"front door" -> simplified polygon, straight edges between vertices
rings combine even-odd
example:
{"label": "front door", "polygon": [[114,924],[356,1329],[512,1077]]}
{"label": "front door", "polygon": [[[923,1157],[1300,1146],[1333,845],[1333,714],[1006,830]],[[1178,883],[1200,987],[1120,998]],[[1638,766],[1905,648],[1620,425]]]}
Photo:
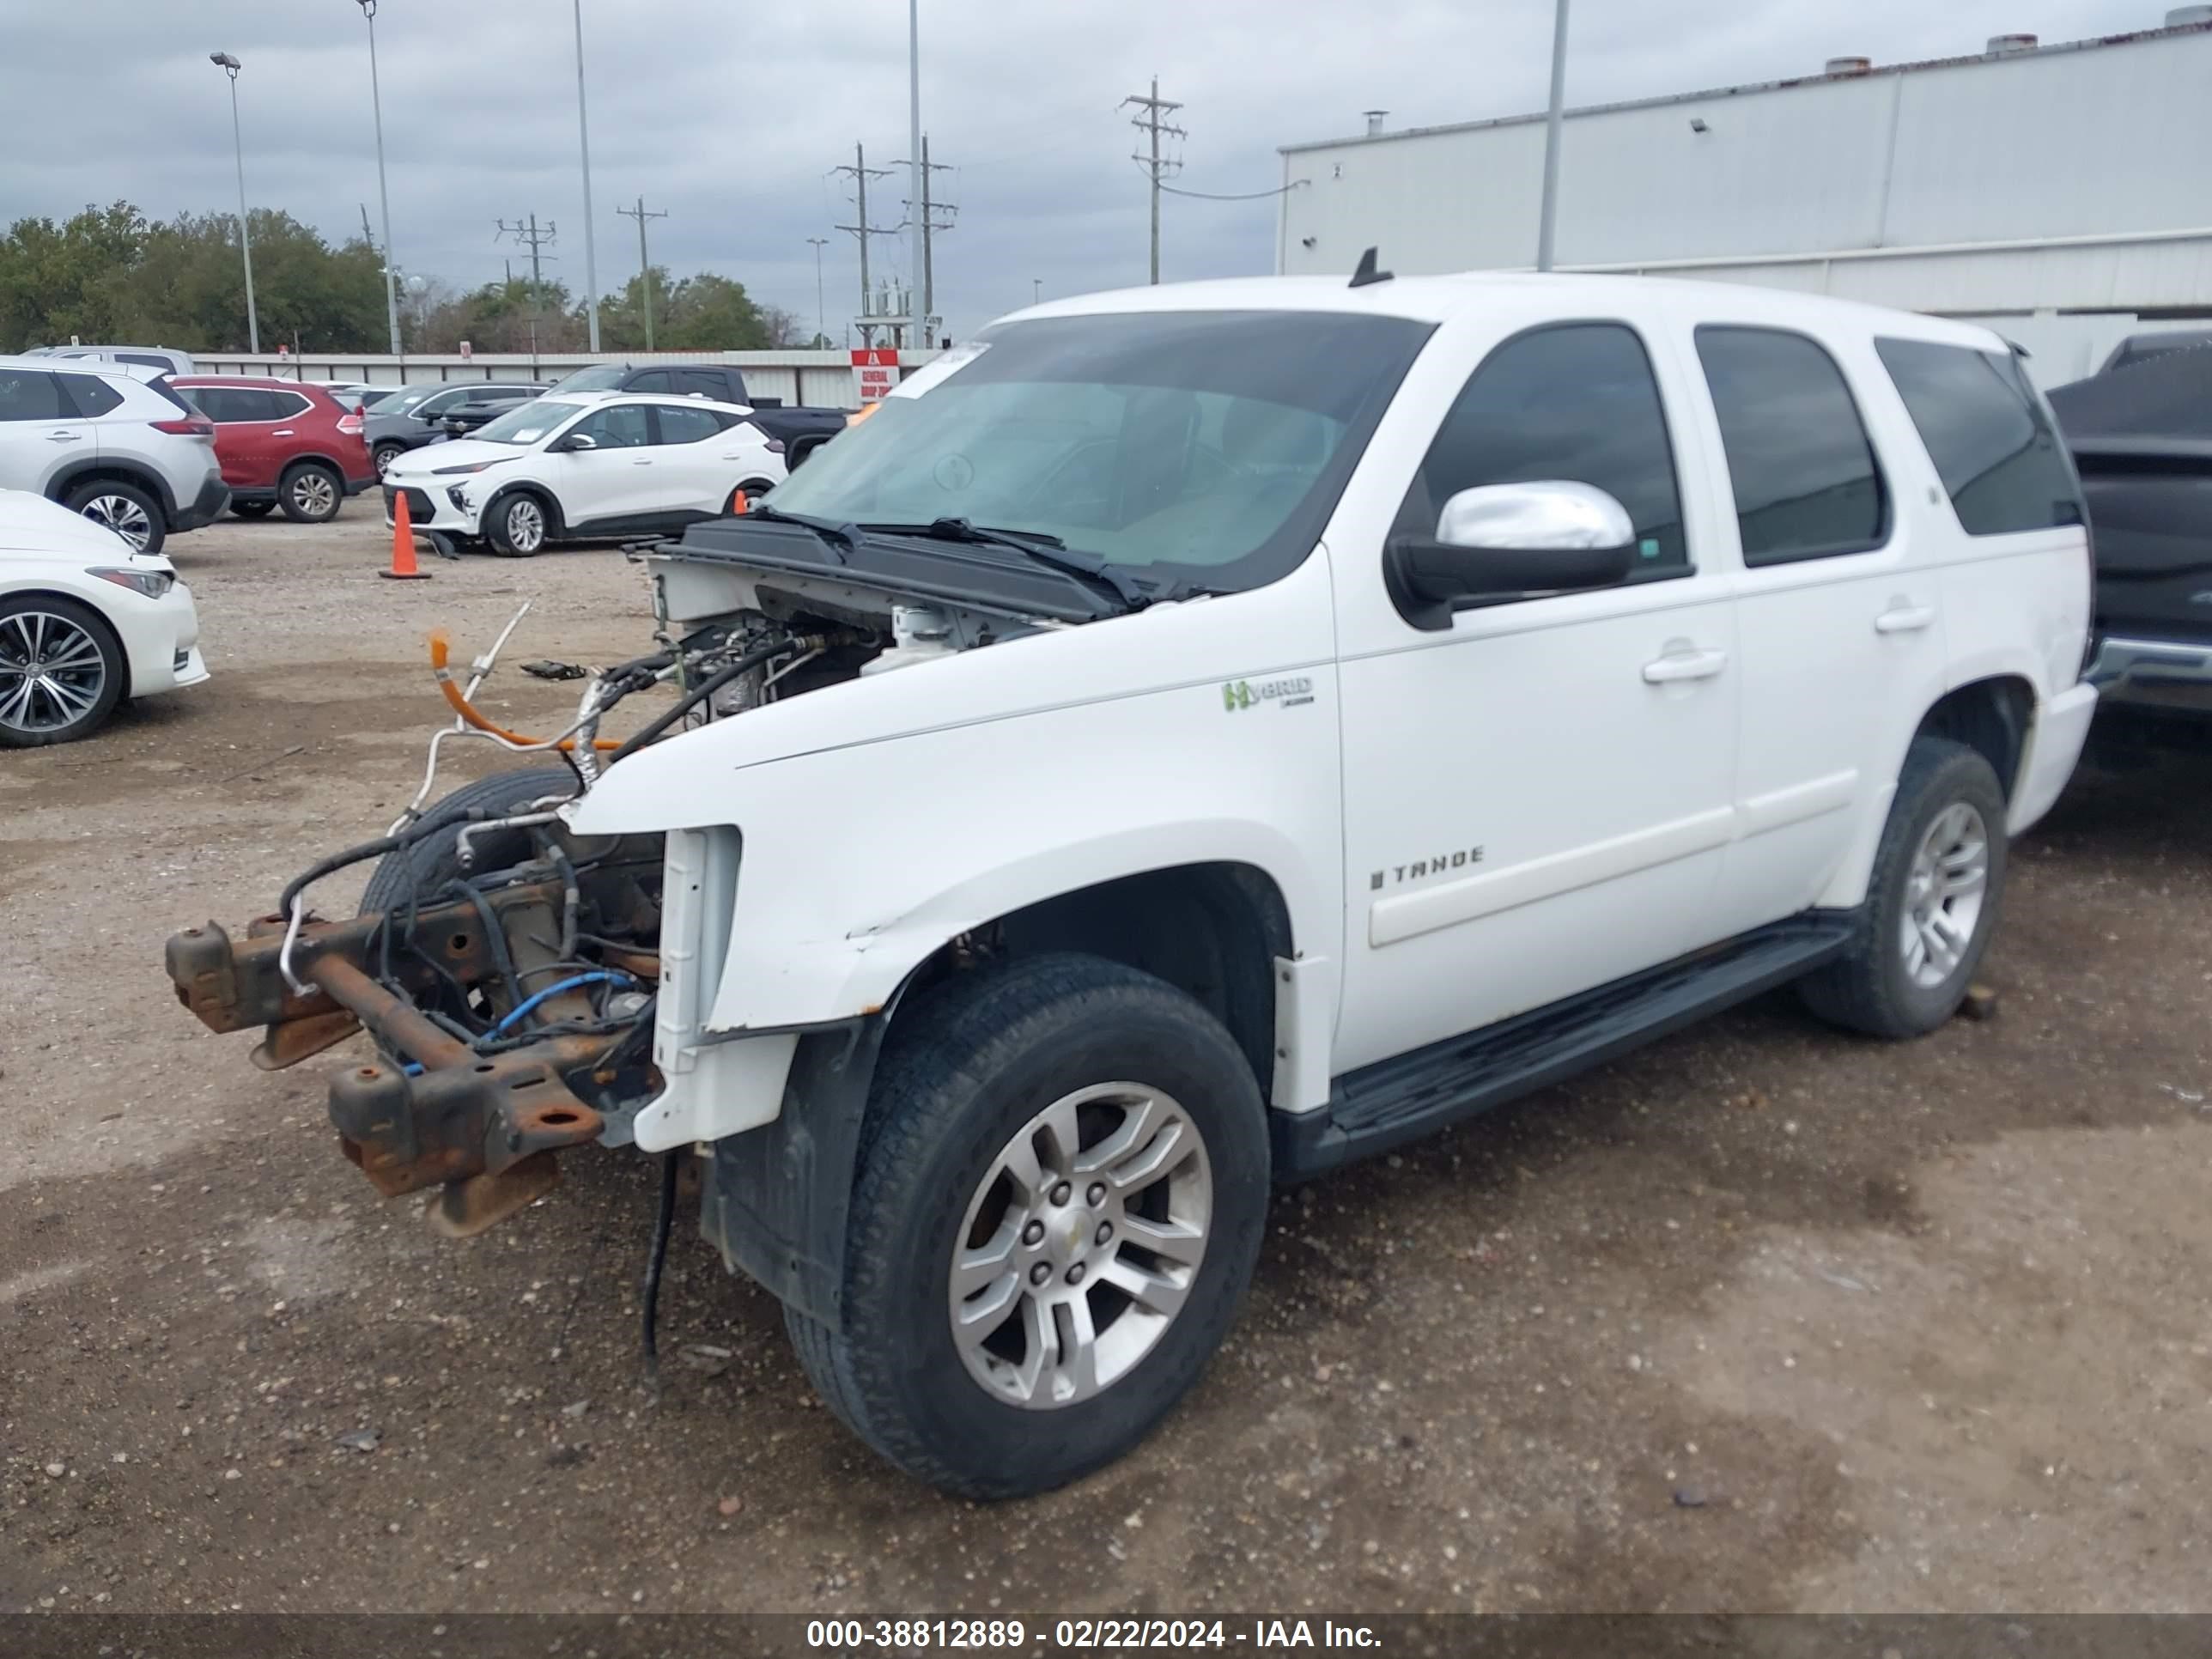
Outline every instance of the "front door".
{"label": "front door", "polygon": [[653,513],[658,497],[658,473],[648,405],[620,403],[599,410],[577,423],[568,435],[590,438],[592,448],[561,453],[554,481],[564,522],[572,532],[589,534],[594,526]]}
{"label": "front door", "polygon": [[[1682,398],[1672,357],[1659,353],[1664,382],[1644,336],[1624,322],[1597,321],[1534,327],[1494,347],[1457,393],[1415,478],[1391,533],[1430,534],[1451,495],[1478,485],[1564,478],[1603,488],[1628,510],[1638,536],[1637,568],[1620,586],[1462,609],[1443,632],[1347,620],[1341,667],[1347,869],[1345,993],[1332,1068],[1339,1073],[1481,1026],[1672,958],[1715,938],[1708,915],[1729,837],[1739,683],[1729,568],[1711,544],[1711,504],[1694,492],[1687,522],[1668,429]],[[1380,562],[1381,547],[1331,548],[1335,562]]]}

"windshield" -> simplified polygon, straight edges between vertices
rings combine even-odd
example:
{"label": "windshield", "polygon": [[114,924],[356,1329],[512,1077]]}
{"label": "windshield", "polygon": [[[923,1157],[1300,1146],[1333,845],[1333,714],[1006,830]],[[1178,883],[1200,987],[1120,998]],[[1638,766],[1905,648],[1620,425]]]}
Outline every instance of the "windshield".
{"label": "windshield", "polygon": [[1048,535],[1117,566],[1153,568],[1211,589],[1253,587],[1283,574],[1307,556],[1379,416],[1431,328],[1413,319],[1335,313],[1218,312],[1093,314],[1003,324],[967,349],[976,354],[917,394],[893,394],[775,490],[774,507],[842,523],[925,526],[953,516],[981,527]]}
{"label": "windshield", "polygon": [[471,435],[474,440],[526,447],[540,441],[590,404],[577,401],[556,401],[547,396],[522,404],[484,424]]}
{"label": "windshield", "polygon": [[408,413],[447,388],[437,384],[403,390],[378,403],[376,412],[381,415],[393,415]]}
{"label": "windshield", "polygon": [[553,392],[617,390],[628,370],[624,365],[602,364],[589,366],[575,370],[556,383],[550,390]]}

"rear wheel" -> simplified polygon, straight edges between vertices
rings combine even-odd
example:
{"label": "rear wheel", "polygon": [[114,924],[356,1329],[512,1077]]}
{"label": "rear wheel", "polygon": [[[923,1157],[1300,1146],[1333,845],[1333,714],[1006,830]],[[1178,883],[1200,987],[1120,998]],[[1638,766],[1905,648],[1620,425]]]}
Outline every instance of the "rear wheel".
{"label": "rear wheel", "polygon": [[67,506],[76,512],[113,531],[135,550],[150,554],[159,553],[166,539],[166,517],[155,498],[137,485],[105,479],[81,486],[69,495]]}
{"label": "rear wheel", "polygon": [[1229,1033],[1192,999],[1156,978],[1097,957],[1057,954],[957,977],[902,1012],[874,1083],[853,1194],[842,1322],[836,1328],[787,1309],[787,1323],[806,1374],[842,1419],[882,1455],[917,1478],[964,1496],[1000,1498],[1049,1490],[1114,1460],[1140,1442],[1190,1388],[1226,1332],[1249,1279],[1261,1241],[1269,1181],[1265,1114],[1251,1067]]}
{"label": "rear wheel", "polygon": [[1846,1028],[1887,1038],[1911,1037],[1933,1030],[1956,1012],[1988,946],[1996,917],[2007,864],[2006,802],[1996,774],[1982,754],[1954,740],[1922,737],[1909,750],[1875,860],[1860,929],[1848,953],[1801,981],[1802,994],[1814,1012]]}
{"label": "rear wheel", "polygon": [[108,718],[128,689],[128,664],[112,632],[89,607],[60,597],[24,596],[0,601],[0,746],[22,748],[67,742],[88,736]]}
{"label": "rear wheel", "polygon": [[343,499],[343,482],[335,471],[319,462],[301,462],[288,469],[280,480],[277,495],[285,516],[295,523],[325,523],[336,516]]}
{"label": "rear wheel", "polygon": [[529,557],[542,550],[550,536],[550,518],[546,504],[533,493],[518,492],[495,504],[485,522],[485,536],[495,552],[511,557]]}

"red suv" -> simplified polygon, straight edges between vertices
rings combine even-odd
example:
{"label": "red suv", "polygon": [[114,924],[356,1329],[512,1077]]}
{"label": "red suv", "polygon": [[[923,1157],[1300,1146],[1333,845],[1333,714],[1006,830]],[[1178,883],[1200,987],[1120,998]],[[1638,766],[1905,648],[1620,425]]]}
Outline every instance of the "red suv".
{"label": "red suv", "polygon": [[377,482],[364,441],[362,413],[344,407],[319,386],[291,381],[225,376],[174,378],[168,383],[215,425],[216,452],[222,479],[231,490],[231,508],[241,517],[258,518],[277,507],[294,521],[319,523],[333,519],[343,500]]}

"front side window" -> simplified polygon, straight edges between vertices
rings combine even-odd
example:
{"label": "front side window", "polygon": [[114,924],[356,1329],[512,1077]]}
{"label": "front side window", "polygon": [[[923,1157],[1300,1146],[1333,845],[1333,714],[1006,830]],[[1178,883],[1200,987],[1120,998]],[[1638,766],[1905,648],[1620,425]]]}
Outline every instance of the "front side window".
{"label": "front side window", "polygon": [[1046,535],[1108,562],[1228,592],[1271,582],[1306,558],[1391,396],[1433,328],[1424,321],[1371,314],[1259,311],[1100,313],[1018,320],[1000,325],[922,372],[777,488],[779,509],[862,525],[927,526],[941,518],[963,518],[977,527]]}
{"label": "front side window", "polygon": [[64,406],[56,377],[46,373],[0,368],[0,422],[52,420],[75,417]]}
{"label": "front side window", "polygon": [[647,404],[620,404],[600,410],[582,422],[574,429],[575,434],[591,438],[598,449],[651,447],[652,441]]}
{"label": "front side window", "polygon": [[1635,527],[1637,557],[1632,580],[1684,574],[1690,568],[1672,447],[1656,380],[1641,337],[1623,323],[1592,322],[1546,326],[1510,339],[1492,351],[1468,380],[1439,428],[1394,526],[1397,533],[1432,537],[1445,503],[1461,490],[1487,485],[1547,480],[1578,481],[1605,491],[1623,505]]}
{"label": "front side window", "polygon": [[1879,338],[1875,343],[1966,533],[1978,537],[2082,523],[2084,514],[2074,472],[2039,404],[2010,355],[1920,341]]}
{"label": "front side window", "polygon": [[695,443],[719,435],[722,428],[721,423],[709,410],[690,405],[668,404],[655,406],[659,428],[659,442],[664,445],[684,445]]}
{"label": "front side window", "polygon": [[1696,330],[1697,348],[1711,391],[1729,468],[1745,563],[1754,566],[1871,550],[1887,539],[1887,498],[1871,443],[1841,370],[1825,349],[1806,336],[1765,328],[1708,325]]}
{"label": "front side window", "polygon": [[668,370],[650,370],[636,374],[627,389],[638,392],[670,392],[675,390],[674,375]]}

